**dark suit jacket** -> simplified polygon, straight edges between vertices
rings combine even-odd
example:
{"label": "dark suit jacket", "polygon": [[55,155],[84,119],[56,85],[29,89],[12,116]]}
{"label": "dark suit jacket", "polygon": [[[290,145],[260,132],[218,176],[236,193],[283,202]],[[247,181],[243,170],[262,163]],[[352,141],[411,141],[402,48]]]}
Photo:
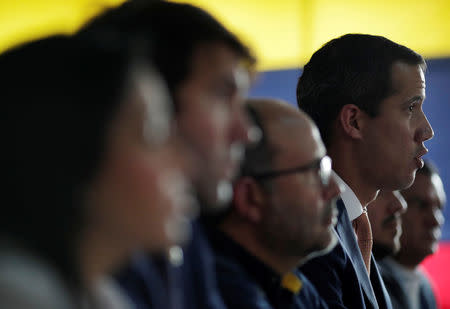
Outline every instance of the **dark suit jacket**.
{"label": "dark suit jacket", "polygon": [[[394,309],[409,309],[410,306],[407,295],[408,291],[405,291],[400,284],[399,280],[401,280],[391,268],[388,264],[382,262],[381,260],[380,264],[380,269],[383,279],[391,297],[392,303]],[[435,297],[431,285],[425,275],[422,274],[420,283],[419,287],[420,307],[422,309],[436,309],[437,305]]]}
{"label": "dark suit jacket", "polygon": [[388,309],[393,308],[373,256],[371,264],[371,274],[369,279],[356,239],[352,225],[342,200],[338,200],[337,205],[339,211],[338,222],[335,229],[339,240],[337,246],[328,254],[311,260],[301,267],[301,270],[316,287],[319,293],[330,308],[347,308],[356,309],[373,308]]}
{"label": "dark suit jacket", "polygon": [[221,294],[228,308],[233,309],[301,309],[305,308],[312,309],[327,309],[326,305],[320,297],[314,287],[306,277],[298,270],[295,273],[302,283],[301,289],[296,293],[284,288],[281,282],[281,276],[225,234],[211,227],[208,233],[209,238],[215,254],[217,275],[218,282]]}
{"label": "dark suit jacket", "polygon": [[204,231],[203,224],[196,220],[192,225],[193,230],[191,242],[184,247],[184,263],[179,266],[174,266],[163,260],[147,255],[136,256],[134,260],[127,268],[122,270],[116,277],[118,281],[129,297],[139,309],[226,309],[218,290],[213,255]]}
{"label": "dark suit jacket", "polygon": [[152,258],[145,254],[136,254],[133,258],[131,263],[119,272],[115,277],[121,287],[126,293],[133,303],[136,309],[147,309],[151,308],[156,309],[163,309],[170,308],[168,291],[167,287],[167,283],[163,276],[162,268],[167,266],[164,261],[159,258]]}

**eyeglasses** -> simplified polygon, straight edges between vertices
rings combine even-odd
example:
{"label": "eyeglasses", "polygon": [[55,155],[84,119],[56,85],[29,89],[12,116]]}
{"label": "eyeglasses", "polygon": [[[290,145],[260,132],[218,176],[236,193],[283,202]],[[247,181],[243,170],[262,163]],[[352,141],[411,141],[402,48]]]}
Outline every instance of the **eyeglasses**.
{"label": "eyeglasses", "polygon": [[256,179],[261,180],[273,178],[286,175],[297,173],[303,173],[308,171],[317,169],[319,178],[322,186],[328,186],[331,177],[332,165],[332,161],[330,157],[325,156],[308,164],[303,166],[275,171],[271,171],[249,175]]}

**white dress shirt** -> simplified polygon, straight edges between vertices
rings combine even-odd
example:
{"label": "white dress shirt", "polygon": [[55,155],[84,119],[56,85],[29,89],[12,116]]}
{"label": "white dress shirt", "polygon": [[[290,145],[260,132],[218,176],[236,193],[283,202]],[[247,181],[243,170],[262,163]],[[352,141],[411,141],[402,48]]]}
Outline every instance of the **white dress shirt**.
{"label": "white dress shirt", "polygon": [[336,172],[332,171],[333,176],[338,185],[341,189],[341,198],[344,204],[349,217],[350,221],[352,221],[358,217],[363,213],[363,207],[361,203],[353,191],[345,182]]}

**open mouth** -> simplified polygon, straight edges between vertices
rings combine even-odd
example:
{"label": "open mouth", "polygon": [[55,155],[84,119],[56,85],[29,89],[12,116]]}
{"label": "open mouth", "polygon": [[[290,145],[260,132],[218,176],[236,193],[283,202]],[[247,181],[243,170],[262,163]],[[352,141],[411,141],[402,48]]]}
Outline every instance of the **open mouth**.
{"label": "open mouth", "polygon": [[424,147],[423,146],[421,150],[420,150],[415,158],[415,161],[418,168],[419,169],[423,168],[424,164],[422,157],[423,156],[428,153],[428,150]]}

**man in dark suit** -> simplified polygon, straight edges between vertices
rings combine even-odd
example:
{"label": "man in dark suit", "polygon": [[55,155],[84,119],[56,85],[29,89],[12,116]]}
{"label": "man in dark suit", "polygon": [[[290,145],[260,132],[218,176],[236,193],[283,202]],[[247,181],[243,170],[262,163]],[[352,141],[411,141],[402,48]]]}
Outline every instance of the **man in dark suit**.
{"label": "man in dark suit", "polygon": [[377,267],[371,254],[372,238],[366,207],[375,198],[380,189],[392,191],[410,186],[414,179],[416,170],[424,165],[421,158],[427,151],[422,143],[433,136],[433,131],[422,110],[422,104],[425,98],[425,63],[422,57],[413,51],[382,37],[359,34],[348,34],[327,43],[315,53],[305,66],[297,86],[298,105],[316,122],[333,163],[333,168],[344,190],[338,203],[339,214],[336,229],[339,243],[330,254],[312,260],[300,268],[315,285],[329,306],[333,308],[390,308],[391,304]]}
{"label": "man in dark suit", "polygon": [[[408,203],[408,208],[402,217],[402,232],[399,249],[391,255],[378,260],[381,274],[391,297],[393,307],[397,309],[437,309],[437,302],[430,281],[419,266],[423,259],[436,251],[441,233],[441,227],[444,221],[442,210],[445,204],[446,198],[442,182],[436,169],[431,163],[426,161],[424,167],[418,170],[416,178],[412,186],[401,192]],[[387,231],[387,227],[382,230]]]}
{"label": "man in dark suit", "polygon": [[340,191],[331,174],[331,163],[316,127],[304,113],[284,102],[259,99],[247,101],[250,113],[262,129],[263,137],[258,144],[248,146],[240,175],[234,183],[234,195],[231,207],[216,226],[211,227],[209,235],[216,257],[217,277],[221,293],[228,308],[245,308],[250,309],[327,308],[310,282],[298,271],[297,266],[306,261],[310,256],[321,254],[325,250],[329,250],[337,243],[333,230],[337,212],[334,201]]}
{"label": "man in dark suit", "polygon": [[[84,28],[79,35],[90,36],[107,44],[114,40],[138,40],[143,36],[152,38],[151,53],[144,55],[150,59],[167,84],[174,106],[177,128],[186,141],[187,148],[191,150],[192,156],[186,156],[194,189],[200,202],[202,214],[216,211],[228,203],[232,193],[230,180],[238,168],[244,146],[251,138],[251,127],[242,105],[243,97],[249,88],[251,70],[255,60],[245,45],[213,17],[205,11],[192,5],[162,1],[129,1],[97,18]],[[159,256],[151,256],[145,252],[136,256],[131,265],[118,275],[119,281],[139,308],[188,308],[197,309],[206,308],[223,309],[224,305],[217,290],[212,255],[201,222],[194,220],[190,234],[188,227],[183,235],[186,241],[192,234],[191,241],[183,246],[171,248],[168,261],[163,253]]]}

